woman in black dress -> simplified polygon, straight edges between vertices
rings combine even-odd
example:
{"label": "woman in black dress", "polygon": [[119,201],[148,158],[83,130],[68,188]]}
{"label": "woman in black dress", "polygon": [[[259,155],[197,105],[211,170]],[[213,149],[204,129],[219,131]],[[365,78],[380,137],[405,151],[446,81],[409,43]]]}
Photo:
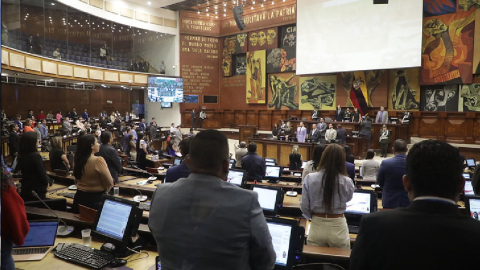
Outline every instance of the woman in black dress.
{"label": "woman in black dress", "polygon": [[302,165],[302,157],[298,152],[299,147],[298,145],[294,145],[292,148],[292,152],[289,156],[289,170],[300,170]]}

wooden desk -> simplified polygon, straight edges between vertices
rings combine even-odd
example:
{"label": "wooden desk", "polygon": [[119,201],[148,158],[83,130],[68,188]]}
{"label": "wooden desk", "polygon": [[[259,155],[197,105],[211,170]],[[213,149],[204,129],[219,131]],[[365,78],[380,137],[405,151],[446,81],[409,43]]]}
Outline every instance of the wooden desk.
{"label": "wooden desk", "polygon": [[[50,252],[45,258],[40,261],[16,262],[15,265],[16,269],[28,270],[32,269],[41,270],[65,270],[63,269],[73,270],[77,269],[82,270],[87,269],[84,267],[76,264],[70,263],[68,261],[60,259],[54,256],[53,252]],[[130,262],[127,262],[126,266],[135,269],[148,269],[155,264],[155,258],[159,254],[155,251],[143,251],[148,253],[148,258],[145,253],[139,254],[135,254],[130,257]],[[55,245],[62,243],[82,243],[82,239],[71,237],[65,238],[56,238]],[[93,240],[96,238],[93,238],[91,247],[99,249],[103,243]],[[145,257],[147,258],[137,260],[134,259]]]}
{"label": "wooden desk", "polygon": [[351,249],[336,248],[330,247],[320,247],[304,245],[303,248],[303,254],[304,256],[313,257],[321,259],[329,259],[346,260],[348,261],[350,259]]}

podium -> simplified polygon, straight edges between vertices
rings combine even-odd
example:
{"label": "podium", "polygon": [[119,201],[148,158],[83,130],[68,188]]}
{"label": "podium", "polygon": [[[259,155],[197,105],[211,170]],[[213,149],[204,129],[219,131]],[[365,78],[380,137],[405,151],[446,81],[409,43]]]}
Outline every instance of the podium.
{"label": "podium", "polygon": [[246,143],[246,138],[250,137],[254,137],[252,136],[257,133],[257,126],[253,125],[239,125],[239,142],[245,141]]}

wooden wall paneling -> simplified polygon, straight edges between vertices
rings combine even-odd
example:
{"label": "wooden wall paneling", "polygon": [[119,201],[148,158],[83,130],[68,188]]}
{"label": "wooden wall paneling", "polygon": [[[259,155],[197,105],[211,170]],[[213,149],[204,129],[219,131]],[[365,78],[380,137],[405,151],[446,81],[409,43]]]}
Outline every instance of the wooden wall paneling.
{"label": "wooden wall paneling", "polygon": [[273,126],[271,119],[271,111],[265,110],[261,111],[259,111],[258,124],[259,130],[270,130],[274,127]]}
{"label": "wooden wall paneling", "polygon": [[460,114],[456,113],[457,114],[452,114],[448,113],[445,120],[445,136],[446,142],[451,143],[465,143],[466,134],[467,130],[466,131],[467,122],[464,113]]}
{"label": "wooden wall paneling", "polygon": [[256,142],[257,146],[257,153],[260,157],[264,157],[264,153],[268,152],[266,148],[270,146],[267,144],[265,144],[261,142]]}
{"label": "wooden wall paneling", "polygon": [[464,133],[465,138],[464,142],[468,144],[473,144],[475,143],[474,134],[475,131],[474,126],[474,122],[476,113],[474,112],[466,112],[465,115],[466,123],[464,127],[465,132]]}
{"label": "wooden wall paneling", "polygon": [[279,153],[278,154],[277,163],[283,166],[288,166],[289,162],[289,154],[291,153],[292,149],[292,145],[279,145],[280,149]]}
{"label": "wooden wall paneling", "polygon": [[419,127],[420,123],[421,113],[420,111],[415,111],[411,112],[410,128],[410,135],[414,137],[419,137]]}
{"label": "wooden wall paneling", "polygon": [[246,121],[247,125],[256,125],[258,129],[259,126],[257,114],[258,112],[251,110],[247,110],[246,113]]}
{"label": "wooden wall paneling", "polygon": [[437,139],[439,135],[441,130],[443,130],[444,129],[440,127],[440,120],[437,116],[437,113],[429,113],[423,112],[422,117],[419,122],[419,126],[418,128],[419,132],[419,136],[423,138],[433,139]]}
{"label": "wooden wall paneling", "polygon": [[244,110],[236,110],[235,112],[234,110],[234,115],[235,119],[234,124],[235,122],[234,128],[238,128],[239,125],[246,125],[246,111]]}
{"label": "wooden wall paneling", "polygon": [[222,114],[222,127],[225,128],[233,128],[234,126],[234,114],[233,112],[229,110],[224,110]]}
{"label": "wooden wall paneling", "polygon": [[279,145],[268,143],[266,143],[266,152],[263,153],[265,154],[261,156],[264,158],[272,158],[276,159],[277,163],[281,165],[278,154],[279,152]]}
{"label": "wooden wall paneling", "polygon": [[472,136],[475,144],[480,144],[480,117],[477,116],[477,118],[473,120],[473,132]]}

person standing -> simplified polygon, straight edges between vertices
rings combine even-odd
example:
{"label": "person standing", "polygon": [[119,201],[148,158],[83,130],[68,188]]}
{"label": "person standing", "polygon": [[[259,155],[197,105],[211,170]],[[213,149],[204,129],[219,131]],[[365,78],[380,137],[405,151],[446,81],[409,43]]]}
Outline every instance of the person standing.
{"label": "person standing", "polygon": [[377,112],[376,119],[376,121],[374,122],[378,123],[387,124],[388,122],[388,111],[385,111],[385,110],[384,106],[381,106],[379,112]]}
{"label": "person standing", "polygon": [[314,108],[313,112],[312,110],[312,114],[311,118],[312,116],[312,121],[318,121],[318,112],[316,108]]}
{"label": "person standing", "polygon": [[62,115],[60,109],[58,112],[57,110],[56,119],[57,123],[61,123],[62,121],[63,116]]}
{"label": "person standing", "polygon": [[302,157],[299,153],[299,146],[297,145],[293,145],[292,149],[292,153],[289,156],[289,170],[300,170],[302,166]]}
{"label": "person standing", "polygon": [[342,122],[344,117],[344,112],[340,105],[339,106],[338,104],[337,109],[335,112],[335,116],[334,114],[335,121],[340,122]]}
{"label": "person standing", "polygon": [[305,142],[305,139],[307,135],[307,131],[306,127],[305,127],[303,122],[300,122],[300,126],[298,127],[297,128],[296,137],[298,142]]}
{"label": "person standing", "polygon": [[141,122],[139,125],[140,130],[143,132],[145,132],[147,128],[147,126],[145,122],[145,119],[143,118],[142,117]]}
{"label": "person standing", "polygon": [[330,122],[329,127],[325,134],[325,139],[327,143],[331,143],[336,141],[337,135],[337,131],[333,128],[333,124],[331,123]]}
{"label": "person standing", "polygon": [[61,60],[61,55],[60,50],[61,49],[57,48],[53,51],[52,56],[53,58],[59,60]]}
{"label": "person standing", "polygon": [[87,109],[84,109],[84,112],[82,114],[82,118],[86,120],[87,120],[89,116],[88,111]]}
{"label": "person standing", "polygon": [[405,140],[397,139],[394,143],[393,149],[394,157],[382,161],[377,176],[377,181],[382,189],[382,200],[383,208],[390,208],[405,207],[409,205],[410,203],[407,193],[403,185],[402,178],[406,171],[406,154],[408,150]]}
{"label": "person standing", "polygon": [[248,153],[247,146],[245,141],[241,141],[243,142],[240,142],[239,147],[235,152],[236,164],[235,164],[237,168],[241,168],[242,166],[242,158]]}
{"label": "person standing", "polygon": [[199,128],[202,128],[202,123],[206,118],[206,114],[204,110],[201,110],[199,114]]}
{"label": "person standing", "polygon": [[361,120],[360,123],[361,128],[360,134],[362,137],[362,138],[366,144],[367,148],[367,150],[370,149],[370,143],[372,131],[371,129],[372,127],[372,123],[371,118],[367,115],[365,118],[365,120]]}
{"label": "person standing", "polygon": [[254,192],[240,188],[226,181],[229,170],[229,160],[228,141],[225,135],[215,130],[206,130],[198,133],[192,140],[190,147],[190,153],[186,161],[191,173],[188,178],[183,178],[173,183],[162,184],[158,187],[152,200],[150,211],[149,227],[156,242],[158,252],[162,266],[168,269],[221,269],[226,267],[230,269],[273,269],[276,255],[272,243],[272,239],[265,218],[258,202],[258,195]]}
{"label": "person standing", "polygon": [[354,111],[351,116],[351,120],[353,123],[357,123],[360,122],[361,118],[361,116],[359,112],[357,107],[354,107]]}
{"label": "person standing", "polygon": [[320,132],[317,128],[317,124],[312,124],[312,129],[309,133],[309,139],[310,139],[312,143],[317,143],[319,141],[320,137]]}
{"label": "person standing", "polygon": [[266,165],[263,159],[256,153],[257,147],[256,143],[251,142],[247,147],[248,153],[243,157],[241,161],[241,165],[242,169],[248,173],[247,178],[251,181],[255,180],[261,182],[265,174]]}
{"label": "person standing", "polygon": [[94,155],[98,156],[103,157],[108,167],[108,169],[114,182],[115,183],[119,183],[119,179],[118,175],[122,172],[122,166],[120,158],[116,149],[112,145],[113,141],[113,137],[110,131],[106,131],[101,133],[100,139],[102,144],[99,148],[99,152]]}
{"label": "person standing", "polygon": [[319,164],[319,171],[308,174],[305,178],[302,189],[302,196],[300,204],[301,211],[305,217],[312,221],[310,228],[310,232],[307,239],[307,244],[313,246],[324,246],[342,248],[350,248],[350,239],[347,224],[344,215],[347,202],[353,198],[354,186],[352,180],[347,176],[345,164],[345,153],[341,146],[335,144],[331,144],[326,147]]}
{"label": "person standing", "polygon": [[192,138],[187,138],[183,140],[179,143],[180,154],[181,152],[182,156],[182,160],[183,159],[180,165],[174,166],[169,168],[166,173],[165,179],[165,183],[169,183],[177,181],[179,179],[183,178],[187,178],[190,174],[190,169],[187,165],[185,161],[185,157],[189,154],[189,150]]}
{"label": "person standing", "polygon": [[382,211],[366,215],[362,218],[358,235],[350,257],[350,270],[367,269],[371,270],[390,269],[477,269],[478,265],[476,258],[480,249],[480,223],[469,216],[461,213],[457,204],[464,187],[465,180],[462,176],[464,165],[458,149],[444,142],[436,140],[426,140],[415,144],[409,152],[406,162],[406,174],[402,178],[403,185],[412,203],[407,207],[386,211]]}
{"label": "person standing", "polygon": [[197,115],[194,108],[193,110],[192,108],[191,115],[191,127],[195,129],[193,130],[197,130],[196,125],[196,121]]}
{"label": "person standing", "polygon": [[320,132],[320,138],[323,139],[325,138],[325,134],[327,127],[326,123],[325,123],[323,118],[320,118],[320,121],[318,125],[317,124],[317,128]]}
{"label": "person standing", "polygon": [[304,167],[302,173],[302,184],[303,184],[305,177],[309,174],[313,172],[317,172],[324,149],[325,151],[325,146],[323,145],[316,145],[314,149],[313,154],[312,160],[308,161]]}
{"label": "person standing", "polygon": [[65,135],[69,136],[71,134],[72,130],[72,126],[71,126],[69,117],[67,117],[69,116],[65,117],[65,119],[63,123],[63,130]]}
{"label": "person standing", "polygon": [[342,126],[343,125],[339,124],[337,126],[337,131],[336,129],[337,135],[337,139],[340,145],[341,144],[346,144],[347,132]]}
{"label": "person standing", "polygon": [[[20,138],[18,134],[18,132],[19,128],[17,124],[13,123],[9,126],[10,131],[9,136],[9,149],[10,155],[13,159],[17,158],[19,150],[19,144]],[[14,160],[13,163],[15,163]]]}
{"label": "person standing", "polygon": [[36,117],[38,122],[39,121],[40,121],[47,118],[43,111],[44,110],[40,110]]}
{"label": "person standing", "polygon": [[390,131],[388,130],[386,125],[385,124],[382,126],[382,130],[380,132],[380,136],[379,140],[381,147],[381,157],[387,158],[388,143],[389,145],[390,135]]}
{"label": "person standing", "polygon": [[161,74],[165,74],[166,72],[166,67],[163,60],[162,62],[161,60],[161,64],[159,68],[159,73]]}
{"label": "person standing", "polygon": [[369,149],[366,154],[366,158],[362,163],[361,173],[363,180],[365,180],[376,181],[379,168],[380,165],[378,161],[374,160],[375,154],[375,152],[371,149]]}
{"label": "person standing", "polygon": [[40,131],[41,136],[41,140],[47,140],[49,138],[48,129],[46,125],[46,121],[44,118],[41,122]]}

